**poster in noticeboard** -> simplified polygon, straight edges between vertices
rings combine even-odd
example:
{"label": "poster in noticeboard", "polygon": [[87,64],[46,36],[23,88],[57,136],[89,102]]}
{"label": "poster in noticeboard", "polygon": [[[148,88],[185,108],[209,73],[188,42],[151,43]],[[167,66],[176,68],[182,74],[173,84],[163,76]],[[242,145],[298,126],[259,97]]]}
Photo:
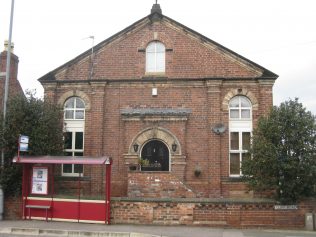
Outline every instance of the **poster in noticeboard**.
{"label": "poster in noticeboard", "polygon": [[46,167],[33,167],[32,182],[32,188],[31,192],[32,194],[47,195],[48,193],[48,168]]}

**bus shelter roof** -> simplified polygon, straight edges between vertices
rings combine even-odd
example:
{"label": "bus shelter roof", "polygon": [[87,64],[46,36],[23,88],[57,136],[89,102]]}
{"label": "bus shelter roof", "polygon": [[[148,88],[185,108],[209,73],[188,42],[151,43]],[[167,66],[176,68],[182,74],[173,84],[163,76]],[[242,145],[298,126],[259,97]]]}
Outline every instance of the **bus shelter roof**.
{"label": "bus shelter roof", "polygon": [[35,163],[42,164],[80,164],[93,165],[97,165],[110,164],[111,162],[111,158],[107,156],[99,157],[92,157],[82,156],[78,157],[68,156],[23,156],[17,157],[16,155],[13,159],[14,164],[15,163],[28,164],[37,164]]}

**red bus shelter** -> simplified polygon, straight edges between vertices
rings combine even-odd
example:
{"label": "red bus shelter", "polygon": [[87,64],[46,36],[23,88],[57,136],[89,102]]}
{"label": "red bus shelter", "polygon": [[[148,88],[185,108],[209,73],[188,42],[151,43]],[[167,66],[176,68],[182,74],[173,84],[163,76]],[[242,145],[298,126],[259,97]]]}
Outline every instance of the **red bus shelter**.
{"label": "red bus shelter", "polygon": [[[111,180],[111,168],[112,162],[110,157],[101,157],[97,158],[85,157],[53,156],[29,157],[31,156],[22,156],[18,157],[14,157],[13,162],[19,164],[23,164],[22,191],[22,219],[41,219],[46,220],[82,222],[93,223],[101,223],[110,224],[110,202]],[[64,165],[62,164],[85,165],[95,165],[104,167],[105,177],[103,197],[96,200],[89,198],[82,197],[81,188],[82,179],[81,174],[74,178],[76,183],[78,192],[75,196],[64,198],[55,195],[55,184],[54,177],[56,165]]]}

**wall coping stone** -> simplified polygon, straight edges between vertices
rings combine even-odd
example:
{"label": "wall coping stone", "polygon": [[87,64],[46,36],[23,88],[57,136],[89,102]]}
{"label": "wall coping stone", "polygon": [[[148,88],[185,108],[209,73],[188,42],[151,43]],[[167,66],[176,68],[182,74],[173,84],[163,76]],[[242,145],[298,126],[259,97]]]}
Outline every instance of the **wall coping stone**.
{"label": "wall coping stone", "polygon": [[260,204],[258,203],[265,204],[276,204],[275,200],[269,199],[256,198],[248,199],[243,199],[215,198],[141,198],[119,197],[112,197],[111,200],[115,202],[146,202],[167,203],[205,203],[224,204],[228,204],[226,205],[235,204]]}

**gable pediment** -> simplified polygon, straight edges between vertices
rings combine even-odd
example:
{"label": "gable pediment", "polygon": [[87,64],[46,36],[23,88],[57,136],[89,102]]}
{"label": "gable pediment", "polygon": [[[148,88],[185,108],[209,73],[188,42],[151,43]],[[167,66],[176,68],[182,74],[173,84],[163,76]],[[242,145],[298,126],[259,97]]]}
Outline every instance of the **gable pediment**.
{"label": "gable pediment", "polygon": [[140,79],[146,77],[145,67],[146,59],[146,48],[149,42],[156,40],[162,42],[166,48],[166,69],[163,76],[170,79],[219,78],[227,79],[234,78],[242,79],[245,78],[263,78],[276,79],[278,76],[268,70],[198,33],[175,21],[165,16],[155,12],[135,23],[104,41],[94,47],[94,52],[93,56],[90,49],[69,62],[51,72],[39,79],[42,83],[46,81],[83,80],[125,80]]}

